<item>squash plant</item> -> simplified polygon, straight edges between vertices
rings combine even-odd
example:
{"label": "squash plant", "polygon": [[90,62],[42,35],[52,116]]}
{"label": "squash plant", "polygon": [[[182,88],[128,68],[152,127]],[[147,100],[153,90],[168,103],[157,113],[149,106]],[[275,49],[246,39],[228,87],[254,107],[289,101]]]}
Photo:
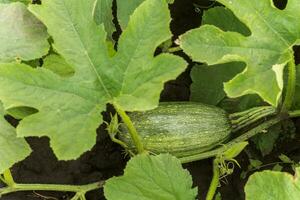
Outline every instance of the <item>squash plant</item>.
{"label": "squash plant", "polygon": [[[214,157],[214,175],[207,196],[207,200],[213,199],[221,176],[231,172],[226,166],[226,162],[237,162],[233,159],[240,153],[247,144],[246,140],[288,117],[299,117],[300,110],[291,110],[296,86],[296,69],[292,46],[300,44],[300,4],[295,0],[289,0],[285,10],[277,10],[269,0],[255,0],[250,3],[242,0],[217,0],[228,9],[220,8],[206,18],[206,24],[185,33],[177,41],[178,47],[167,49],[158,54],[157,48],[162,44],[166,44],[172,36],[169,26],[171,19],[168,6],[173,1],[159,0],[136,0],[129,3],[122,0],[117,0],[117,16],[122,33],[116,42],[113,36],[116,28],[113,22],[112,0],[43,0],[40,6],[27,1],[19,2],[5,0],[0,2],[0,99],[3,104],[0,109],[0,115],[9,114],[22,120],[15,130],[4,119],[0,120],[0,143],[2,147],[0,151],[0,180],[7,185],[0,189],[0,196],[17,191],[38,190],[67,191],[76,193],[72,200],[84,200],[86,192],[103,187],[103,181],[81,186],[44,184],[20,184],[15,182],[9,170],[12,165],[28,156],[31,151],[24,138],[31,136],[46,136],[50,138],[50,144],[57,158],[63,160],[75,159],[92,148],[96,141],[96,129],[103,121],[101,114],[109,103],[113,106],[124,123],[120,125],[116,115],[108,126],[108,131],[112,139],[127,149],[133,157],[129,162],[123,177],[112,178],[105,183],[104,191],[107,198],[112,200],[117,199],[195,199],[198,190],[192,188],[192,181],[189,173],[181,168],[182,163]],[[221,82],[228,81],[223,85],[226,95],[233,98],[249,94],[256,94],[271,106],[261,106],[235,113],[228,114],[219,108],[201,104],[176,104],[170,103],[159,106],[159,96],[165,82],[175,78],[187,68],[187,62],[179,56],[169,53],[182,49],[194,62],[204,62],[208,65],[221,65],[222,71],[228,62],[241,62],[245,64],[234,64],[243,70],[228,74]],[[212,18],[221,15],[228,17],[228,22],[219,23]],[[182,126],[174,129],[176,125],[175,117],[184,122]],[[286,65],[288,80],[284,85],[283,73]],[[36,59],[43,59],[44,64],[40,67]],[[211,138],[204,134],[222,134]],[[202,122],[197,128],[189,126],[195,124]]]}

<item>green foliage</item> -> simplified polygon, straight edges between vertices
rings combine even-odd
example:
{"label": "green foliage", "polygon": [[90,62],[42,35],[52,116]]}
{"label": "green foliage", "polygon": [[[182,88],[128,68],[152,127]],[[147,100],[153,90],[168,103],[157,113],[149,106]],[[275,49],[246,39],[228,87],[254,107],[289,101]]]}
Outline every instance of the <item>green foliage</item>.
{"label": "green foliage", "polygon": [[258,172],[251,176],[248,181],[245,187],[246,199],[249,200],[267,200],[265,199],[272,200],[291,200],[300,199],[300,191],[299,187],[300,183],[299,178],[300,168],[296,168],[296,174],[293,176],[285,172],[280,172],[268,171]]}
{"label": "green foliage", "polygon": [[0,58],[0,62],[9,62],[17,60],[24,60],[26,61],[35,59],[47,54],[49,49],[49,45],[47,40],[48,36],[45,26],[41,23],[29,12],[24,4],[18,2],[9,4],[1,4],[3,2],[0,2]]}
{"label": "green foliage", "polygon": [[[209,104],[216,105],[222,100],[226,97],[224,89],[223,83],[230,80],[244,69],[245,65],[241,62],[229,62],[231,63],[220,64],[211,66],[203,65],[197,65],[192,68],[191,75],[193,82],[191,86],[191,101],[197,101]],[[233,31],[238,32],[246,36],[250,34],[249,29],[241,22],[235,17],[231,11],[223,7],[216,7],[208,10],[204,12],[202,23],[203,25],[208,24],[216,26],[224,31]],[[258,104],[255,104],[257,98],[250,95],[246,95],[241,98],[229,100],[224,100],[227,102],[226,105],[222,103],[221,107],[223,107],[230,112],[236,112],[244,110],[259,105],[260,100]],[[232,102],[235,105],[230,105]],[[247,103],[249,100],[250,104]],[[230,100],[230,104],[228,104]]]}
{"label": "green foliage", "polygon": [[272,127],[270,129],[265,132],[254,137],[253,140],[256,145],[257,149],[261,151],[262,156],[268,155],[272,151],[277,140],[280,134],[281,132],[282,134],[282,128],[280,124]]}
{"label": "green foliage", "polygon": [[285,163],[294,163],[289,157],[284,154],[282,154],[278,156],[281,161]]}
{"label": "green foliage", "polygon": [[232,113],[244,111],[251,108],[264,105],[264,103],[261,98],[257,95],[244,95],[244,96],[237,98],[226,98],[221,101],[218,106],[219,106],[225,110],[229,113]]}
{"label": "green foliage", "polygon": [[226,159],[229,160],[234,158],[240,154],[248,144],[248,142],[242,142],[238,143],[233,146],[229,149],[224,152],[222,156]]}
{"label": "green foliage", "polygon": [[6,170],[10,168],[13,164],[22,160],[28,156],[31,152],[31,150],[29,146],[23,138],[17,138],[16,132],[14,127],[11,126],[4,118],[4,110],[1,102],[0,105],[0,147],[1,145],[0,152],[0,174],[1,174]]}
{"label": "green foliage", "polygon": [[93,10],[93,14],[95,21],[98,25],[103,24],[107,33],[107,36],[110,41],[113,41],[112,35],[116,30],[115,26],[113,22],[113,11],[112,13],[113,0],[96,0],[95,3],[94,9]]}
{"label": "green foliage", "polygon": [[[198,188],[192,188],[192,178],[187,170],[183,169],[179,159],[168,154],[151,155],[146,153],[134,156],[133,147],[139,147],[137,152],[144,152],[144,148],[151,153],[171,152],[180,153],[182,163],[214,156],[214,177],[206,199],[213,199],[220,180],[232,173],[237,162],[235,158],[248,144],[247,139],[254,135],[263,132],[253,140],[263,156],[269,154],[273,149],[279,134],[289,136],[293,131],[285,130],[295,126],[291,120],[282,121],[287,115],[300,116],[300,110],[289,111],[294,92],[293,61],[294,57],[293,46],[300,44],[300,5],[298,0],[289,0],[285,9],[279,10],[273,5],[273,1],[261,0],[218,0],[223,6],[207,9],[204,13],[201,27],[187,32],[175,42],[179,47],[172,47],[176,38],[171,34],[170,27],[171,18],[168,7],[175,0],[115,0],[117,19],[113,16],[113,0],[42,0],[41,5],[31,4],[31,0],[0,0],[0,101],[0,140],[0,181],[7,184],[5,177],[13,179],[7,169],[30,154],[31,150],[24,137],[45,136],[50,137],[50,145],[58,158],[68,160],[77,158],[83,153],[92,148],[96,141],[96,130],[103,121],[101,113],[106,110],[106,104],[112,104],[120,115],[132,135],[127,134],[128,143],[122,140],[118,115],[111,116],[111,122],[106,124],[110,139],[123,147],[133,157],[128,163],[123,176],[106,180],[104,191],[107,200],[173,200],[195,200]],[[213,146],[222,143],[208,144],[203,151],[198,151],[202,145],[192,145],[201,140],[208,142],[220,138],[219,130],[214,131],[218,124],[200,123],[204,127],[206,136],[201,138],[198,130],[194,130],[196,141],[191,141],[188,125],[199,124],[199,120],[194,120],[197,110],[177,113],[170,117],[170,124],[164,111],[157,119],[153,117],[141,118],[145,123],[135,124],[134,118],[130,120],[125,111],[146,111],[156,108],[165,82],[175,78],[185,70],[186,62],[180,57],[166,53],[181,49],[195,62],[206,64],[195,64],[191,71],[191,100],[219,106],[238,117],[229,119],[236,122],[226,127],[226,134],[230,128],[242,134],[222,146]],[[248,167],[241,176],[246,177],[248,173],[270,166],[277,171],[281,171],[286,164],[296,170],[295,176],[285,173],[270,171],[258,172],[251,176],[245,188],[246,198],[250,200],[289,200],[300,199],[299,164],[281,153],[278,162],[264,163],[253,156]],[[86,192],[102,187],[102,182],[82,186],[29,184],[16,184],[12,182],[0,190],[0,195],[23,190],[48,189],[75,192],[73,199],[84,200]],[[152,129],[151,120],[155,122],[165,135],[163,139],[155,130],[151,140],[147,134],[144,138],[139,126]],[[253,115],[244,115],[252,107],[265,104],[264,101],[274,106],[265,112],[258,112]],[[300,69],[298,64],[294,109],[300,108]],[[203,119],[222,122],[220,112],[203,110]],[[5,113],[21,120],[16,130],[4,119]],[[122,32],[120,37],[114,42],[116,28],[118,22]],[[175,134],[179,126],[182,132],[175,137],[169,133]],[[227,126],[228,114],[222,111]],[[236,129],[235,124],[244,125],[242,129]],[[281,121],[285,122],[278,126],[269,127]],[[153,149],[149,148],[151,142],[156,145]],[[221,199],[221,192],[214,198]],[[289,69],[284,70],[284,66],[288,63]],[[269,118],[260,125],[258,119],[262,121]],[[179,121],[180,113],[185,114]],[[232,112],[245,111],[241,114]],[[140,136],[145,144],[139,141]],[[130,147],[132,140],[135,146]],[[136,128],[140,134],[134,133]]]}
{"label": "green foliage", "polygon": [[195,200],[197,193],[197,189],[192,187],[192,179],[188,171],[183,169],[180,162],[177,158],[167,154],[163,154],[155,156],[151,156],[146,154],[136,156],[129,161],[125,169],[123,177],[113,177],[107,181],[104,187],[104,191],[105,197],[109,200],[118,200],[122,199],[131,200],[151,200],[155,199],[164,200]]}
{"label": "green foliage", "polygon": [[223,83],[231,79],[235,75],[243,69],[242,65],[239,63],[226,63],[228,64],[223,64],[211,66],[203,65],[195,65],[192,69],[191,73],[191,77],[193,82],[191,85],[191,101],[195,101],[204,103],[212,105],[217,105],[220,101],[226,97],[223,87]]}
{"label": "green foliage", "polygon": [[56,54],[52,54],[48,56],[42,61],[44,62],[42,67],[50,70],[59,75],[63,77],[72,77],[70,76],[74,75],[74,69],[60,56]]}
{"label": "green foliage", "polygon": [[[102,121],[101,111],[105,110],[106,103],[111,103],[120,106],[127,111],[144,110],[152,109],[157,106],[160,92],[164,82],[175,77],[184,70],[186,64],[181,58],[168,54],[162,54],[154,58],[153,55],[156,47],[171,36],[169,29],[170,18],[167,4],[162,0],[146,0],[134,13],[126,29],[119,40],[118,51],[113,58],[108,53],[106,39],[106,33],[103,26],[98,26],[93,22],[92,9],[95,1],[89,0],[44,0],[42,5],[30,5],[30,9],[47,27],[49,33],[54,40],[54,48],[76,72],[69,78],[60,77],[46,68],[32,68],[24,64],[0,64],[0,71],[0,96],[7,108],[22,106],[35,108],[40,111],[23,119],[17,129],[18,136],[47,136],[51,138],[51,146],[59,159],[74,159],[94,145],[96,140],[96,129]],[[151,29],[147,28],[149,24],[153,25]]]}
{"label": "green foliage", "polygon": [[[119,24],[122,30],[126,28],[131,16],[136,8],[142,3],[146,0],[132,0],[128,1],[122,0],[116,0],[117,4],[117,16]],[[174,3],[174,0],[165,0],[166,2],[170,4]]]}
{"label": "green foliage", "polygon": [[300,107],[300,65],[297,65],[296,68],[296,87],[294,99],[294,109],[299,109]]}
{"label": "green foliage", "polygon": [[38,112],[39,111],[33,108],[22,106],[20,107],[13,107],[6,110],[7,113],[16,119],[22,119],[30,115]]}
{"label": "green foliage", "polygon": [[20,2],[26,4],[32,3],[31,2],[31,0],[0,0],[0,4],[3,3],[7,3]]}
{"label": "green foliage", "polygon": [[235,14],[251,31],[251,36],[244,36],[237,32],[226,32],[212,25],[204,25],[197,29],[188,32],[180,37],[182,49],[195,61],[204,62],[210,65],[220,64],[232,61],[242,61],[246,63],[246,69],[231,80],[225,84],[225,90],[228,96],[235,97],[254,93],[258,94],[266,101],[274,106],[278,105],[280,99],[283,86],[283,68],[293,57],[292,45],[299,44],[300,35],[300,31],[299,13],[300,5],[297,0],[290,0],[284,10],[280,10],[274,7],[271,1],[266,1],[256,0],[249,2],[241,0],[218,0]]}
{"label": "green foliage", "polygon": [[202,25],[213,25],[219,28],[224,31],[229,31],[241,33],[243,35],[248,36],[252,33],[251,32],[246,25],[241,22],[230,10],[224,7],[214,7],[204,12],[204,14],[202,20]]}
{"label": "green foliage", "polygon": [[134,11],[141,3],[145,1],[146,0],[130,0],[132,1],[117,0],[117,15],[119,24],[122,30],[126,28],[129,21],[130,17]]}

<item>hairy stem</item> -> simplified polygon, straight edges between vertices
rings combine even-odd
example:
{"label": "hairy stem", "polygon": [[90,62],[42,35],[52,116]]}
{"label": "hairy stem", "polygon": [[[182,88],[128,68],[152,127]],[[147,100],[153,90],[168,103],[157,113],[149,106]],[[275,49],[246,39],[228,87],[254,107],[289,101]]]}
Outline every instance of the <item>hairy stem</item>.
{"label": "hairy stem", "polygon": [[208,192],[206,196],[206,200],[213,200],[214,197],[218,186],[219,184],[219,178],[220,174],[219,167],[219,162],[217,158],[215,158],[213,162],[213,176]]}
{"label": "hairy stem", "polygon": [[222,146],[218,148],[214,149],[210,151],[204,152],[190,156],[179,158],[180,159],[182,163],[186,163],[198,160],[200,160],[216,156],[221,154],[231,147],[237,143],[245,141],[254,136],[258,134],[281,121],[281,118],[277,116],[275,117],[274,117],[254,128],[250,130],[238,137],[234,139],[225,145]]}
{"label": "hairy stem", "polygon": [[133,141],[135,145],[138,152],[139,153],[144,153],[145,151],[143,145],[143,144],[139,135],[130,118],[126,113],[126,112],[119,107],[120,106],[114,105],[115,108],[118,114],[119,114],[123,121],[126,125],[129,131],[131,138]]}
{"label": "hairy stem", "polygon": [[289,62],[288,63],[288,79],[286,92],[284,100],[281,111],[284,112],[288,111],[291,107],[292,106],[295,92],[296,82],[296,68],[294,59],[293,59]]}
{"label": "hairy stem", "polygon": [[79,186],[73,185],[69,185],[49,184],[19,184],[15,183],[14,185],[5,187],[4,188],[0,188],[0,196],[5,194],[22,191],[38,191],[36,190],[43,191],[52,191],[71,192],[75,192],[77,196],[79,194],[84,194],[87,192],[98,189],[103,187],[104,183],[104,181],[100,181],[102,182],[98,182],[90,184]]}

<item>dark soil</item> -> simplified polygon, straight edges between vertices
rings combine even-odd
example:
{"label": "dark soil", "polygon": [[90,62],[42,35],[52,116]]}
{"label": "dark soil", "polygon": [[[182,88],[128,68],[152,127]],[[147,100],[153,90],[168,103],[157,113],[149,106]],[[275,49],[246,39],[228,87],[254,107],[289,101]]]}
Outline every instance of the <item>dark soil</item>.
{"label": "dark soil", "polygon": [[[58,161],[49,146],[49,140],[46,138],[26,138],[33,149],[33,153],[25,160],[17,164],[12,168],[13,176],[18,183],[37,183],[70,184],[85,184],[107,179],[113,176],[121,175],[125,166],[127,160],[124,156],[122,149],[117,145],[111,142],[103,126],[99,126],[98,133],[97,143],[93,149],[81,156],[78,160],[72,161]],[[176,37],[186,31],[199,26],[201,22],[201,10],[196,10],[193,2],[199,5],[208,6],[212,2],[208,0],[178,0],[170,7],[173,20],[171,28]],[[237,158],[243,169],[236,169],[233,175],[227,177],[227,184],[223,182],[220,191],[224,200],[237,200],[244,199],[244,194],[243,190],[246,179],[240,179],[240,172],[248,167],[249,157],[244,153]],[[183,166],[189,170],[193,177],[194,185],[199,188],[199,199],[204,199],[205,193],[207,192],[212,175],[212,160],[208,159],[187,164]],[[172,81],[166,84],[165,89],[162,93],[161,97],[161,101],[188,101],[190,93],[189,88],[191,81],[189,74],[191,65],[187,69],[176,81]],[[73,195],[69,193],[47,192],[21,192],[3,196],[0,200],[69,200]],[[296,145],[287,145],[291,142],[282,142],[277,150],[263,160],[266,161],[274,161],[281,152],[294,158],[299,160],[299,153],[300,149],[296,148],[290,148],[300,146],[298,140],[293,140]],[[87,195],[87,200],[106,200],[103,196],[103,192],[101,190],[92,192]],[[285,6],[285,1],[276,0],[276,4],[282,8]],[[179,52],[179,54],[188,59],[185,55]],[[299,122],[295,123],[300,126]]]}
{"label": "dark soil", "polygon": [[[120,175],[126,163],[126,160],[120,148],[112,142],[102,127],[98,128],[98,134],[97,143],[91,151],[86,153],[77,160],[73,161],[58,161],[49,146],[49,140],[46,138],[28,138],[28,141],[34,151],[28,158],[14,166],[12,170],[16,182],[23,183],[41,183],[64,184],[86,184],[99,181],[100,180],[105,180],[115,175]],[[44,192],[35,193],[31,192],[13,194],[2,197],[1,200],[29,200],[48,199],[41,196],[57,198],[59,200],[68,200],[73,195],[66,193]],[[87,195],[89,200],[97,200],[104,199],[101,191],[96,191]]]}

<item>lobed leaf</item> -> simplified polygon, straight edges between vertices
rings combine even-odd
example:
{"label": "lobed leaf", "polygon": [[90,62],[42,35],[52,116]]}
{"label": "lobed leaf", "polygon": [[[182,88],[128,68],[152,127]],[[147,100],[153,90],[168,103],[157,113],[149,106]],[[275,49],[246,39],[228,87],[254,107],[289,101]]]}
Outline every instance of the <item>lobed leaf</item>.
{"label": "lobed leaf", "polygon": [[197,29],[192,30],[181,36],[181,46],[186,53],[191,56],[193,60],[200,62],[205,62],[210,65],[219,64],[234,61],[241,61],[246,63],[246,69],[231,80],[225,84],[225,91],[229,97],[237,97],[242,95],[255,93],[259,95],[266,101],[272,105],[276,106],[279,102],[283,86],[283,68],[293,57],[292,46],[300,43],[300,27],[299,14],[300,5],[297,0],[289,0],[284,10],[279,10],[274,6],[272,1],[266,0],[255,0],[250,2],[241,0],[218,0],[229,9],[251,30],[251,36],[245,36],[236,32],[225,32],[215,26],[209,25],[204,25]]}
{"label": "lobed leaf", "polygon": [[94,5],[94,0],[44,0],[42,5],[32,5],[28,8],[45,24],[54,41],[54,48],[74,70],[74,75],[70,77],[62,77],[45,68],[33,68],[24,64],[0,64],[0,93],[0,98],[4,103],[6,108],[25,106],[37,109],[39,112],[24,118],[17,128],[18,136],[50,136],[50,144],[58,158],[66,160],[77,158],[81,154],[90,149],[96,143],[96,129],[102,122],[101,112],[104,111],[107,103],[117,105],[128,111],[134,111],[152,109],[158,105],[160,92],[163,88],[164,82],[174,78],[184,70],[186,64],[184,60],[176,56],[168,54],[162,54],[154,57],[154,53],[157,46],[171,36],[169,29],[170,17],[167,5],[164,0],[147,0],[134,12],[128,25],[121,36],[116,54],[112,57],[107,48],[106,35],[103,25],[97,26],[91,11]]}
{"label": "lobed leaf", "polygon": [[125,169],[124,175],[120,177],[114,177],[106,181],[104,188],[105,197],[109,200],[118,200],[122,199],[131,200],[151,200],[155,199],[164,200],[195,200],[197,193],[197,189],[192,187],[192,179],[188,171],[183,169],[179,160],[175,157],[168,154],[162,154],[155,156],[151,156],[146,154],[144,155],[137,155],[129,161]]}

